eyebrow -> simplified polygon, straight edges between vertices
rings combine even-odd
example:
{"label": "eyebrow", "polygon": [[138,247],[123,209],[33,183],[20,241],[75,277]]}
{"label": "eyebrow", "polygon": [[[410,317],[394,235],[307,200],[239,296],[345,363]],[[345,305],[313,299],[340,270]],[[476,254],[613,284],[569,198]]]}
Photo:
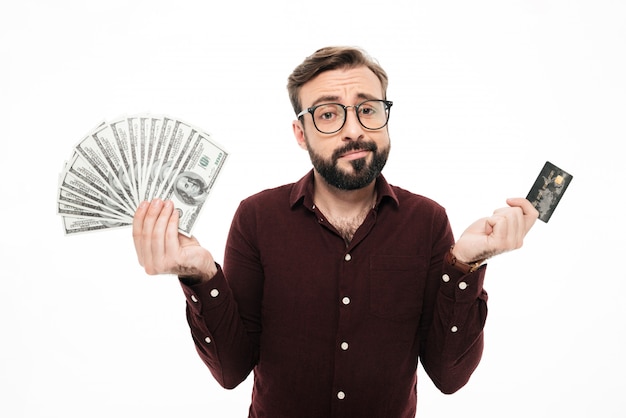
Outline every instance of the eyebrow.
{"label": "eyebrow", "polygon": [[[329,95],[325,95],[316,99],[309,107],[313,107],[319,104],[333,102],[333,103],[338,102],[338,101],[340,97],[338,96]],[[364,93],[358,93],[357,98],[365,100],[381,100],[374,96]]]}

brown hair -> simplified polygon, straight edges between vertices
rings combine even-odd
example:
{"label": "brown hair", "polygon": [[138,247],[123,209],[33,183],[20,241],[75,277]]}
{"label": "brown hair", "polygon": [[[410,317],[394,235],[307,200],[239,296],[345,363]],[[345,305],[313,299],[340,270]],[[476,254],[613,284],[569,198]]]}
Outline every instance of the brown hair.
{"label": "brown hair", "polygon": [[382,67],[371,57],[364,50],[354,47],[326,47],[318,50],[313,54],[309,56],[298,66],[294,70],[288,78],[287,88],[291,103],[296,114],[302,110],[299,95],[300,90],[303,85],[323,72],[338,69],[366,66],[377,76],[381,83],[384,96],[383,99],[386,99],[386,92],[388,84],[388,78],[386,73]]}

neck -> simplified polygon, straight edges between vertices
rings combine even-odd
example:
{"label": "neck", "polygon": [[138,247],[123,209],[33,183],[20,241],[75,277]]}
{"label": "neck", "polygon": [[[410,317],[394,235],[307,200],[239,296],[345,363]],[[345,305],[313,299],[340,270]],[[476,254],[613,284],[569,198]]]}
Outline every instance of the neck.
{"label": "neck", "polygon": [[374,206],[376,197],[375,186],[375,180],[364,188],[353,190],[342,190],[328,184],[320,175],[315,172],[314,195],[314,200],[316,205],[324,209],[335,216],[347,217],[359,215],[364,210],[369,210]]}

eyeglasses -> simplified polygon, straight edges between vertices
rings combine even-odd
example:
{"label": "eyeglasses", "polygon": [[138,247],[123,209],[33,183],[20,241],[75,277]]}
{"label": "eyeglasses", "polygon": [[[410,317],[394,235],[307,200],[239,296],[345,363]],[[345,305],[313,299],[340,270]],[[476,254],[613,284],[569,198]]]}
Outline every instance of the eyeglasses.
{"label": "eyeglasses", "polygon": [[335,133],[341,130],[345,124],[347,119],[347,111],[350,107],[355,109],[357,118],[360,124],[365,128],[369,130],[376,130],[381,129],[387,125],[389,118],[390,108],[394,102],[385,100],[367,100],[354,106],[347,106],[337,103],[325,103],[308,108],[304,110],[297,115],[298,119],[307,113],[311,114],[315,128],[320,132],[326,134],[330,134]]}

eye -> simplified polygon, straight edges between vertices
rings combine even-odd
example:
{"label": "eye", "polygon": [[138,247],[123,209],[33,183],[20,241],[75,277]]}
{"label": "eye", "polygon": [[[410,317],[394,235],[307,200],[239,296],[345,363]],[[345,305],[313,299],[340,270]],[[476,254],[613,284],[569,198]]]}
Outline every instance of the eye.
{"label": "eye", "polygon": [[320,121],[327,122],[336,120],[338,117],[338,106],[330,104],[328,105],[321,105],[315,109],[315,118]]}
{"label": "eye", "polygon": [[374,116],[377,112],[377,110],[372,104],[368,103],[363,103],[363,104],[359,106],[359,111],[360,115],[368,117]]}

